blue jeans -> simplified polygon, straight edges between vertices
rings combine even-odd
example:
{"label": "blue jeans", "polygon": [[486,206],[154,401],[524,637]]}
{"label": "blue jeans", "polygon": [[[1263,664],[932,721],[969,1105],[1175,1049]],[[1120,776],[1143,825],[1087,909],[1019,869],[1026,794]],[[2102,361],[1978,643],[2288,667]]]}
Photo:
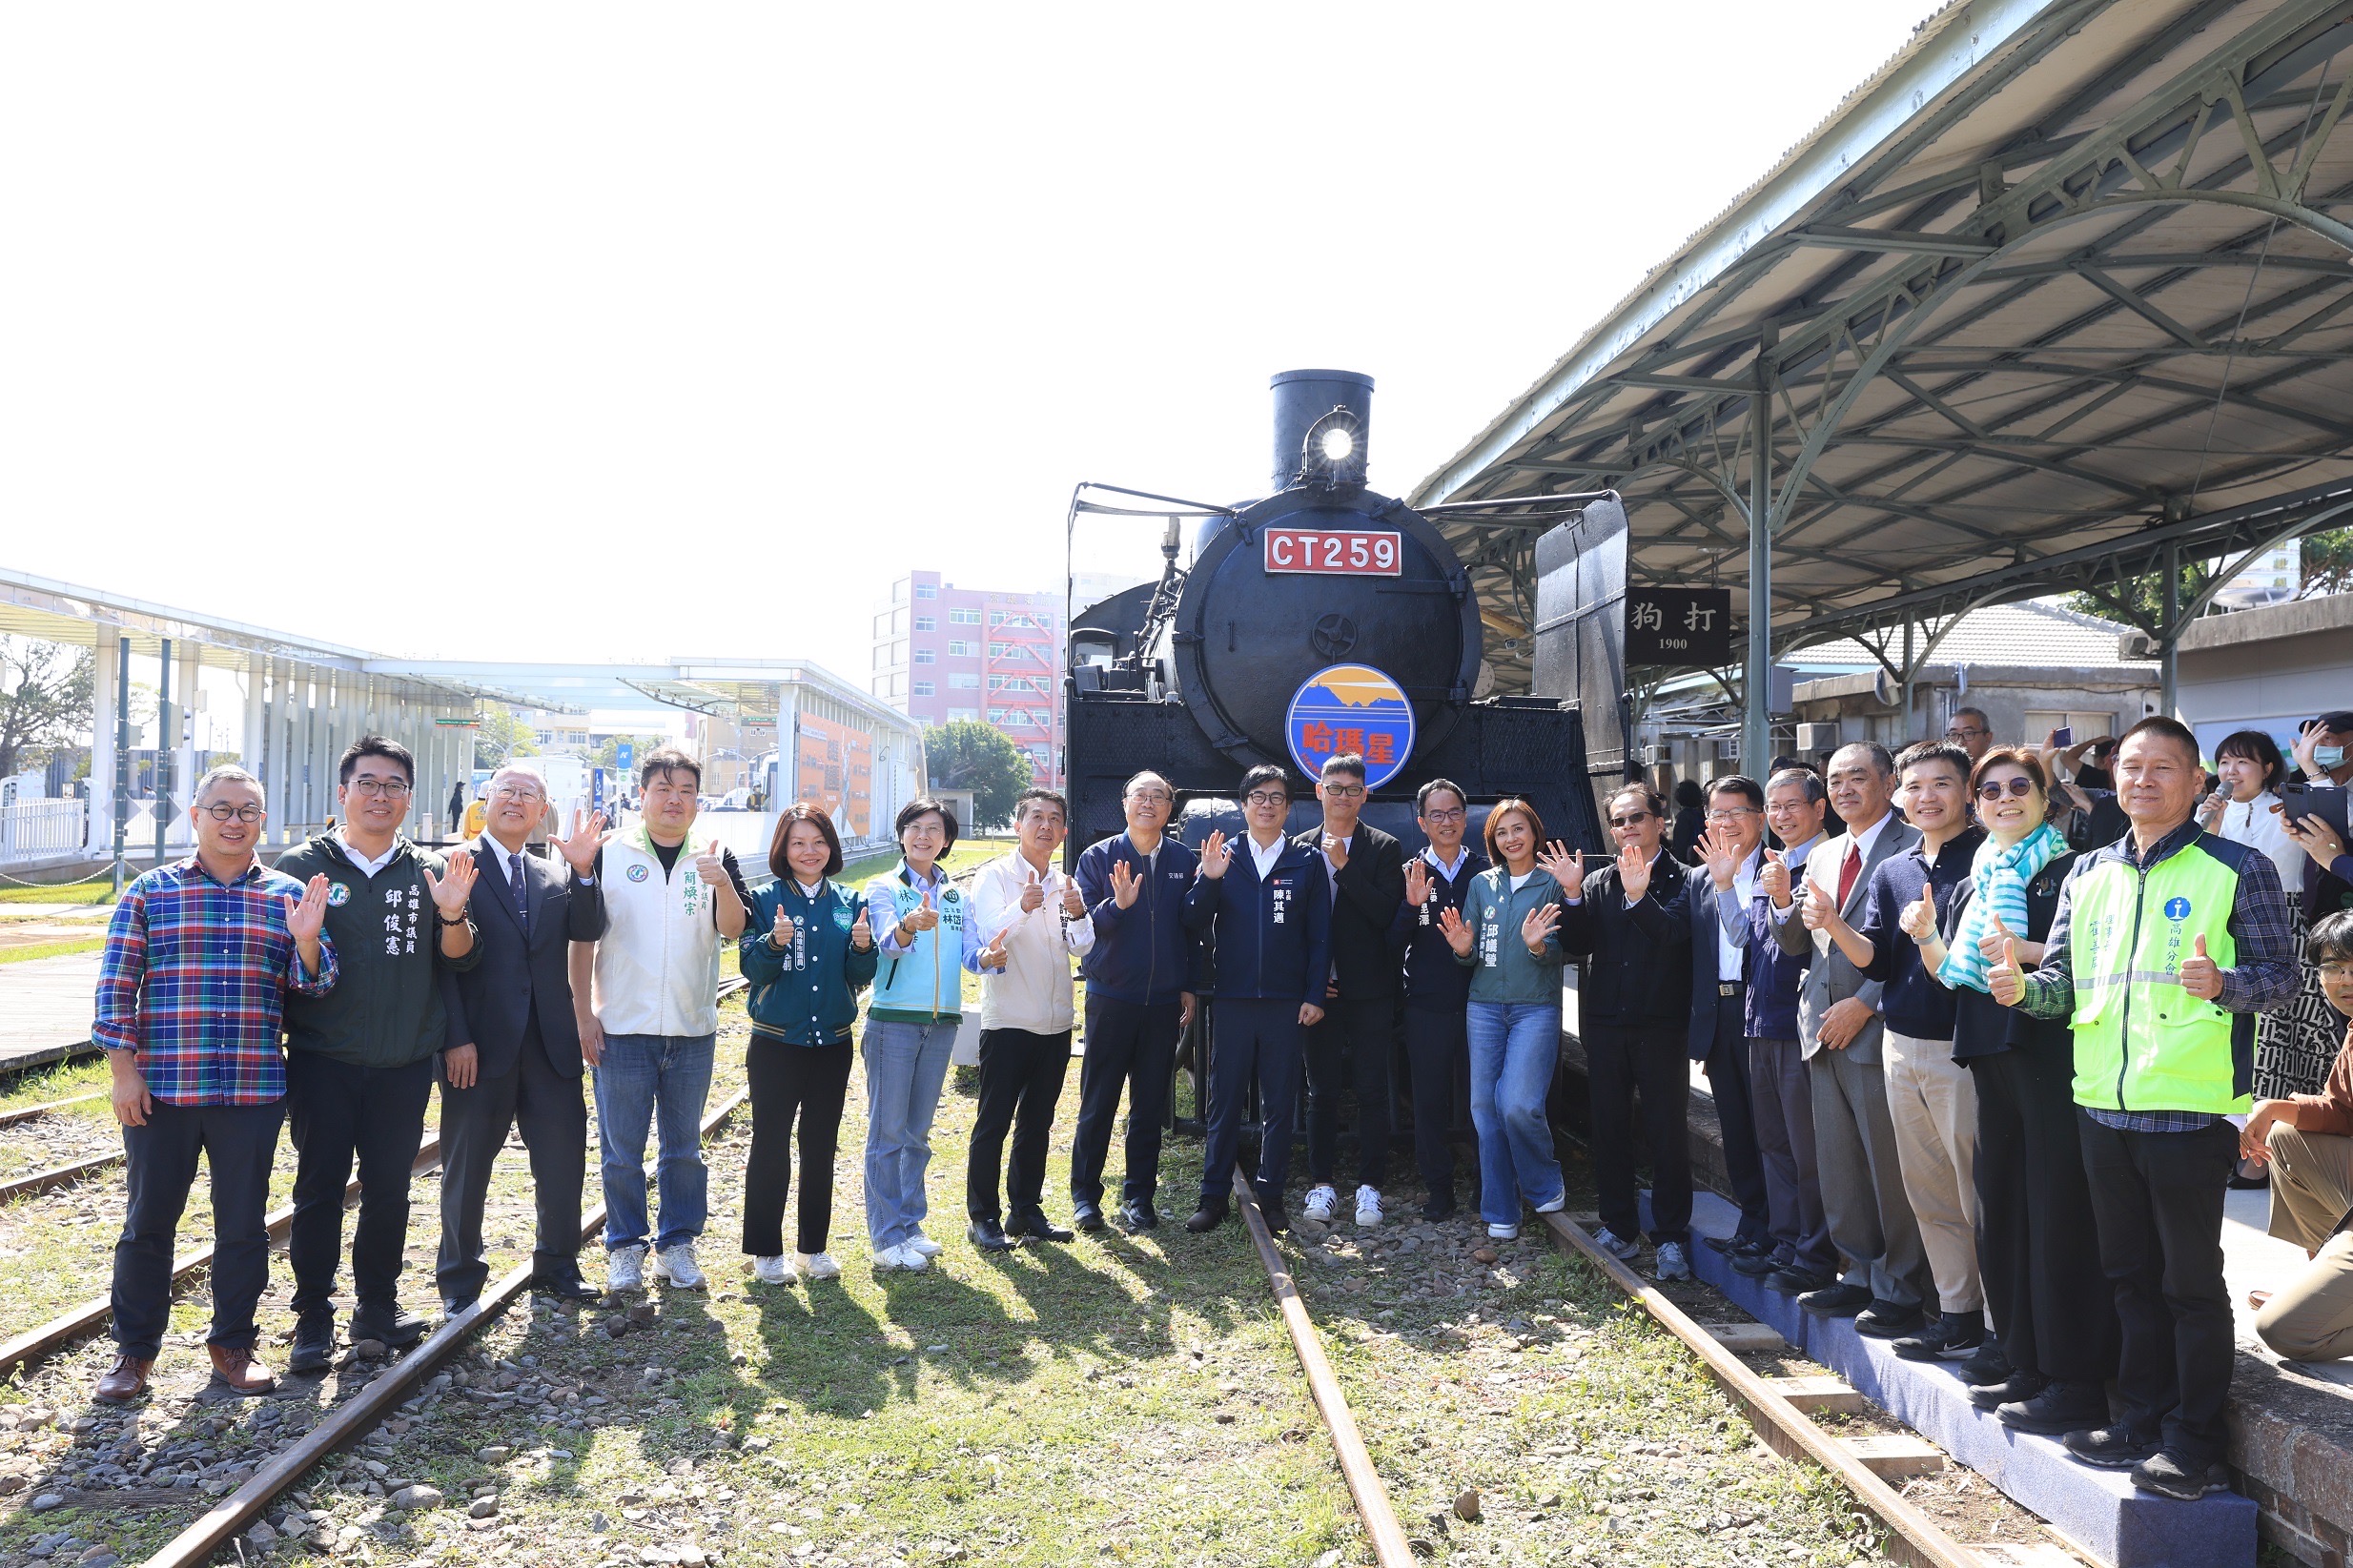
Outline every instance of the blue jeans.
{"label": "blue jeans", "polygon": [[659,1126],[660,1228],[652,1242],[657,1252],[699,1237],[707,1218],[707,1174],[700,1148],[700,1128],[713,1071],[715,1034],[678,1036],[607,1034],[602,1062],[595,1070],[594,1089],[601,1150],[601,1180],[607,1212],[604,1238],[608,1251],[645,1243],[648,1228],[645,1154],[650,1123]]}
{"label": "blue jeans", "polygon": [[1484,1003],[1474,1001],[1466,1005],[1472,1118],[1477,1132],[1482,1174],[1481,1215],[1488,1224],[1519,1224],[1522,1197],[1538,1207],[1562,1197],[1565,1189],[1545,1107],[1560,1050],[1561,1008],[1550,1005]]}
{"label": "blue jeans", "polygon": [[865,1163],[865,1205],[871,1245],[877,1252],[903,1245],[916,1236],[929,1211],[924,1180],[931,1153],[928,1138],[946,1077],[959,1024],[954,1018],[926,1025],[869,1020],[862,1042],[869,1103],[869,1129]]}

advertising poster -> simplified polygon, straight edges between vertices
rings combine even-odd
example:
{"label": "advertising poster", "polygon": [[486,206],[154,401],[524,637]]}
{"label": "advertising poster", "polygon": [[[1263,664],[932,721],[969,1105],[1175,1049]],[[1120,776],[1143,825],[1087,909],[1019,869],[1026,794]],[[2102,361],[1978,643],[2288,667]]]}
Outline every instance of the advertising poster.
{"label": "advertising poster", "polygon": [[872,753],[870,737],[861,730],[809,714],[795,715],[795,799],[822,804],[843,840],[863,839],[871,833]]}

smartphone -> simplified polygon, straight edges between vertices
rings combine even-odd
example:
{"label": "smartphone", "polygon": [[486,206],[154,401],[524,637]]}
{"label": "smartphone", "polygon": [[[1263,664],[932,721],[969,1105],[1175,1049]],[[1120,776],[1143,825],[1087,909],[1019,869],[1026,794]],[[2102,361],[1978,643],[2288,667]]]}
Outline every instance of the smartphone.
{"label": "smartphone", "polygon": [[2067,749],[2075,743],[2072,726],[2060,726],[2053,732],[2053,743],[2058,749]]}
{"label": "smartphone", "polygon": [[2336,831],[2341,841],[2353,837],[2353,827],[2348,826],[2348,808],[2353,803],[2347,799],[2353,792],[2339,788],[2314,789],[2305,784],[2289,784],[2279,790],[2282,802],[2281,814],[2291,825],[2308,815],[2318,816]]}

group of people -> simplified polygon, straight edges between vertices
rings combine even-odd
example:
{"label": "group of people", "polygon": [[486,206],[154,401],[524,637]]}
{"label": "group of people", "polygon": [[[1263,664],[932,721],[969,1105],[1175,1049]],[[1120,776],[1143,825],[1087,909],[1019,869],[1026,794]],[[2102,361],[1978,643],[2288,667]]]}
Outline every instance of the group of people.
{"label": "group of people", "polygon": [[[1631,1085],[1641,1086],[1659,1276],[1687,1273],[1690,1188],[1681,1089],[1688,1059],[1707,1064],[1740,1223],[1719,1245],[1736,1269],[1918,1359],[1961,1358],[1974,1401],[2018,1430],[2057,1435],[2083,1463],[2128,1470],[2140,1488],[2186,1499],[2228,1484],[2220,1460],[2234,1333],[2220,1234],[2236,1163],[2270,1167],[2272,1231],[2314,1254],[2310,1270],[2262,1302],[2258,1331],[2284,1357],[2353,1355],[2353,866],[2341,830],[2287,782],[2277,743],[2253,729],[2221,741],[2214,777],[2185,725],[2151,716],[2103,746],[1996,746],[1983,712],[1962,708],[1944,737],[1891,754],[1871,743],[1841,747],[1826,764],[1712,782],[1687,867],[1655,845],[1656,795],[1636,784],[1609,799],[1621,864],[1582,877],[1593,955],[1582,994],[1606,1248],[1629,1260],[1638,1253]],[[2296,749],[2306,790],[2345,786],[2353,713],[2312,721]]]}
{"label": "group of people", "polygon": [[[829,1277],[832,1171],[854,1049],[866,1065],[865,1217],[877,1270],[926,1270],[930,1133],[963,1016],[963,975],[981,977],[978,1103],[965,1182],[969,1239],[984,1251],[1072,1237],[1044,1209],[1046,1149],[1078,1025],[1072,960],[1085,976],[1084,1042],[1069,1193],[1074,1227],[1151,1230],[1177,1049],[1205,990],[1216,996],[1201,1082],[1208,1148],[1192,1232],[1222,1223],[1240,1169],[1270,1224],[1282,1229],[1303,1079],[1307,1219],[1382,1222],[1401,1042],[1427,1217],[1455,1212],[1457,1093],[1467,1085],[1479,1215],[1495,1238],[1566,1201],[1546,1106],[1560,1048],[1564,965],[1575,961],[1604,1248],[1632,1261],[1647,1229],[1659,1278],[1688,1278],[1692,1189],[1686,1120],[1690,1063],[1709,1078],[1740,1223],[1716,1244],[1738,1269],[1918,1358],[1961,1358],[1979,1405],[2175,1497],[2218,1487],[2232,1337],[2219,1238],[2225,1187],[2242,1159],[2272,1185],[2273,1230],[2317,1254],[2312,1271],[2264,1305],[2261,1331],[2287,1356],[2353,1354],[2353,1048],[2317,1049],[2353,1005],[2353,857],[2257,731],[2222,743],[2212,796],[2193,733],[2165,717],[2135,724],[2107,755],[1994,744],[1982,714],[1964,708],[1945,739],[1712,782],[1685,864],[1665,800],[1632,782],[1604,803],[1616,854],[1593,864],[1560,845],[1524,799],[1491,804],[1475,849],[1465,791],[1440,778],[1416,792],[1417,852],[1364,821],[1365,765],[1337,755],[1314,783],[1320,822],[1294,835],[1286,772],[1258,766],[1240,782],[1241,831],[1190,848],[1169,834],[1176,791],[1152,770],[1123,787],[1124,828],[1062,865],[1067,804],[1043,788],[1019,796],[1016,847],[960,884],[942,868],[960,826],[931,799],[897,813],[898,865],[852,888],[830,819],[806,803],[782,812],[757,894],[730,852],[694,832],[700,768],[667,747],[641,764],[642,821],[617,833],[592,814],[555,833],[543,779],[517,764],[491,779],[480,836],[445,856],[403,839],[414,760],[373,736],[340,759],[340,825],[261,866],[262,785],[240,768],[214,769],[194,795],[195,855],[133,882],[112,921],[96,1003],[128,1153],[131,1208],[115,1254],[113,1400],[143,1391],[166,1321],[174,1229],[205,1152],[218,1233],[210,1352],[222,1383],[260,1390],[255,1310],[267,1274],[266,1190],[281,1122],[296,1142],[293,1372],[321,1370],[332,1354],[346,1183],[358,1168],[349,1336],[404,1346],[430,1327],[397,1297],[411,1178],[433,1081],[441,1082],[442,1234],[436,1279],[447,1313],[469,1311],[487,1279],[481,1223],[493,1160],[513,1129],[528,1150],[538,1208],[535,1289],[589,1297],[578,1262],[589,1069],[602,1153],[607,1287],[696,1286],[707,1201],[699,1133],[712,1072],[721,947],[734,942],[748,988],[752,1123],[741,1247],[761,1281]],[[2306,790],[2353,783],[2353,713],[2316,720],[2296,750]],[[1128,1109],[1119,1198],[1107,1217],[1105,1170],[1123,1095]],[[1355,1098],[1356,1163],[1342,1177],[1340,1111]],[[796,1146],[802,1171],[792,1247],[783,1236]],[[648,1132],[657,1140],[658,1214],[647,1214]]]}

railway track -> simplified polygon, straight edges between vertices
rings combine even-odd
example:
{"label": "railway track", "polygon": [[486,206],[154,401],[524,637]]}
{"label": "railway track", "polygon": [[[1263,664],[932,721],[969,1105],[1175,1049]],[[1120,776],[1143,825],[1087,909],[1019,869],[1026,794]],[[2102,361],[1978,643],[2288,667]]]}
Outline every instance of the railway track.
{"label": "railway track", "polygon": [[11,1127],[66,1110],[72,1107],[108,1098],[102,1090],[16,1109],[0,1113],[0,1129]]}
{"label": "railway track", "polygon": [[20,1197],[43,1193],[104,1171],[121,1164],[125,1156],[119,1153],[111,1153],[49,1169],[0,1184],[0,1205]]}
{"label": "railway track", "polygon": [[[1751,1425],[1762,1441],[1786,1458],[1810,1460],[1833,1477],[1880,1529],[1888,1557],[1912,1568],[1984,1568],[1990,1558],[1957,1541],[1857,1458],[1837,1436],[1825,1430],[1787,1394],[1749,1366],[1664,1293],[1599,1248],[1585,1230],[1562,1212],[1540,1216],[1558,1251],[1586,1261],[1693,1354]],[[1412,1568],[1416,1558],[1296,1284],[1241,1171],[1236,1170],[1232,1187],[1368,1540],[1381,1568]]]}

